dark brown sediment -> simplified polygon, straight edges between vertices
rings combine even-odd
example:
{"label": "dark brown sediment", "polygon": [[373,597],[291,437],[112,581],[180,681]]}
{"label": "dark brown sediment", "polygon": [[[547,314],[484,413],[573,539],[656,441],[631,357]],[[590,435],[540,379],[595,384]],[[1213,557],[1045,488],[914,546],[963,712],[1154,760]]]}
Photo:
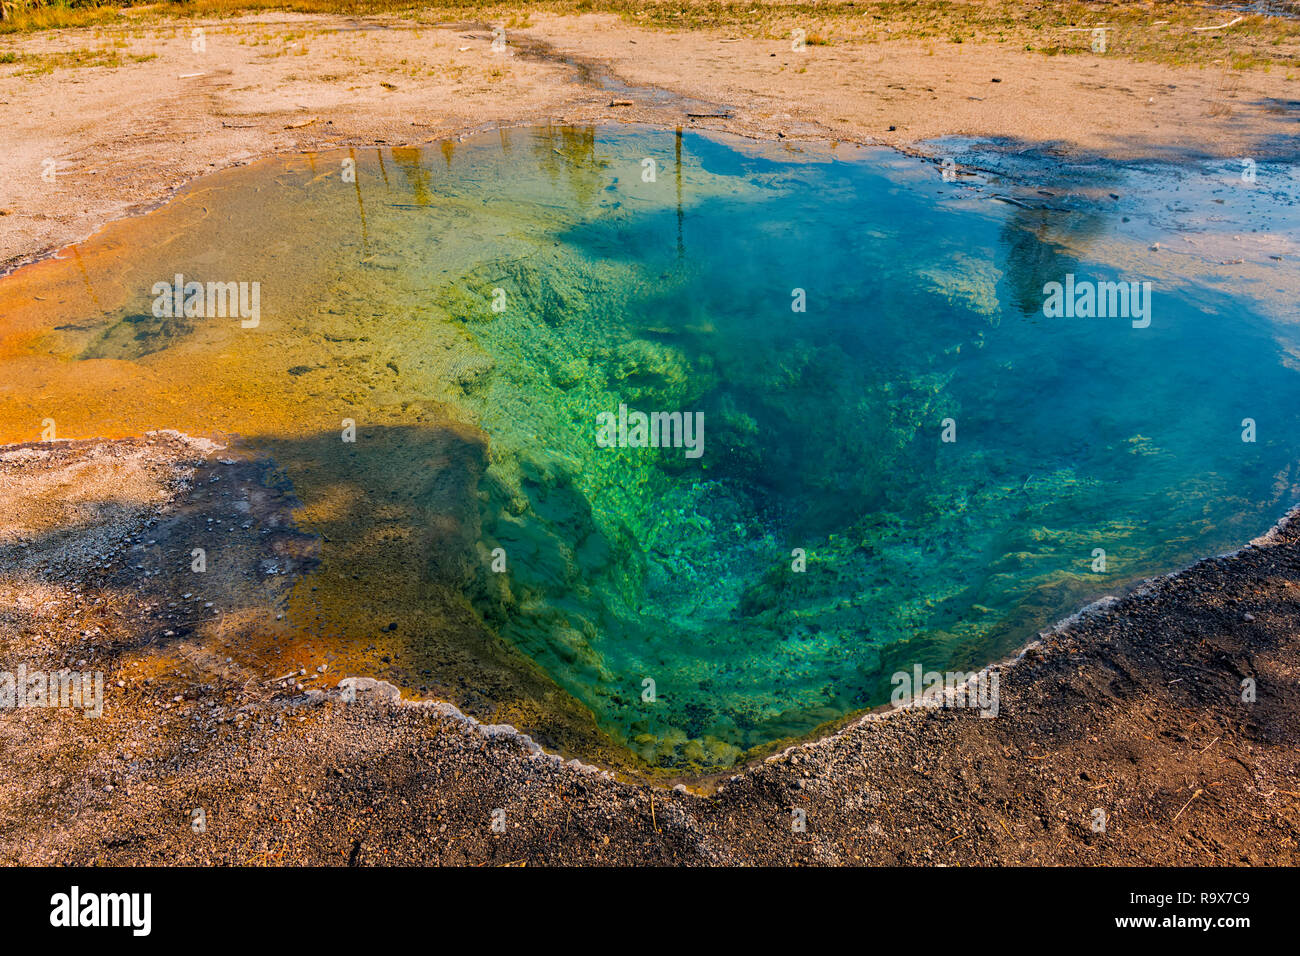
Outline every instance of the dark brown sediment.
{"label": "dark brown sediment", "polygon": [[[299,674],[277,682],[181,633],[164,637],[140,606],[177,600],[137,568],[129,546],[176,520],[207,520],[190,492],[212,468],[262,490],[250,495],[252,534],[236,548],[251,571],[279,561],[280,575],[234,574],[220,618],[232,629],[275,606],[284,584],[314,560],[313,544],[288,522],[288,490],[257,477],[257,463],[220,464],[221,452],[173,433],[140,440],[2,449],[0,491],[11,502],[43,474],[65,502],[85,501],[79,519],[35,535],[25,508],[1,528],[4,661],[105,672],[105,716],[95,719],[65,710],[31,709],[0,713],[5,755],[15,769],[0,785],[0,861],[11,863],[451,864],[682,863],[835,864],[1294,864],[1300,815],[1300,524],[1291,519],[1236,554],[1208,559],[1089,609],[1043,636],[1016,661],[999,666],[999,716],[983,719],[976,710],[913,708],[858,720],[829,737],[795,746],[696,792],[647,785],[551,755],[508,727],[485,727],[438,703],[391,703],[378,684],[348,704],[332,672]],[[106,505],[94,487],[95,463],[111,463],[121,495]],[[496,809],[505,810],[506,832],[491,829]],[[206,829],[195,833],[190,814],[202,808]],[[794,827],[796,809],[806,816],[806,831]]]}

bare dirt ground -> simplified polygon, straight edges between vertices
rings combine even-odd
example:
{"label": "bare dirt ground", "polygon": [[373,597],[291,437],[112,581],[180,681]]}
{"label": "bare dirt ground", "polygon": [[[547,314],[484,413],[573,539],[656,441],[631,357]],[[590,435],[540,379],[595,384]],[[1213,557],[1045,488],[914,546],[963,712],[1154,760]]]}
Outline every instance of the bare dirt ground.
{"label": "bare dirt ground", "polygon": [[[291,526],[292,500],[261,465],[172,433],[116,442],[45,443],[0,449],[0,493],[7,505],[0,527],[0,660],[104,673],[103,716],[36,707],[0,713],[0,753],[13,771],[0,777],[0,863],[99,864],[1041,864],[1294,864],[1300,860],[1300,651],[1295,624],[1300,606],[1300,524],[1292,523],[1234,557],[1206,561],[1053,632],[1000,672],[1000,708],[996,718],[961,709],[912,709],[864,719],[828,738],[791,749],[697,792],[646,786],[541,752],[507,726],[482,728],[444,704],[396,703],[392,686],[366,680],[356,687],[307,660],[267,679],[193,638],[215,618],[234,641],[251,616],[276,607],[290,581],[312,565],[315,544]],[[219,520],[235,525],[218,609],[194,599],[184,544],[200,526]],[[158,567],[154,554],[182,556]]]}
{"label": "bare dirt ground", "polygon": [[[494,52],[492,27],[482,24],[427,25],[387,18],[262,14],[230,20],[134,23],[0,37],[0,86],[0,127],[6,131],[0,169],[0,271],[86,236],[106,221],[155,204],[194,176],[267,154],[348,145],[421,143],[493,125],[540,122],[585,124],[626,120],[724,129],[748,135],[829,138],[932,150],[924,141],[950,134],[1004,137],[1034,145],[1115,157],[1268,156],[1294,152],[1295,82],[1286,69],[1263,71],[1137,62],[1112,54],[1075,53],[1050,58],[1006,43],[854,40],[793,50],[791,41],[741,36],[722,30],[673,31],[638,28],[610,15],[537,15],[526,27],[505,29],[505,52]],[[1067,41],[1086,46],[1085,33]]]}

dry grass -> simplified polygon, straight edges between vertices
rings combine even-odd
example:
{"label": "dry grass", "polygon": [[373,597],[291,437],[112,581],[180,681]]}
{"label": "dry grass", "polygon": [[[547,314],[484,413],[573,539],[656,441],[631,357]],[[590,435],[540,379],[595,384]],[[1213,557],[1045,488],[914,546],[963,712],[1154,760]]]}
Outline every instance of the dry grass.
{"label": "dry grass", "polygon": [[[177,18],[220,19],[258,11],[399,16],[425,23],[477,20],[526,29],[534,13],[611,13],[644,27],[723,30],[731,34],[776,39],[802,28],[814,45],[907,40],[955,43],[999,43],[1049,56],[1091,52],[1091,27],[1105,27],[1107,55],[1174,64],[1212,64],[1229,60],[1234,68],[1300,68],[1300,19],[1248,13],[1241,22],[1223,31],[1193,29],[1227,22],[1235,15],[1218,4],[1183,0],[1092,2],[981,2],[977,0],[675,0],[537,0],[503,3],[492,0],[437,0],[429,5],[401,0],[187,0],[132,7],[81,0],[0,0],[7,12],[0,33],[20,33],[60,27],[154,22]],[[1274,0],[1273,9],[1300,15],[1300,0]]]}
{"label": "dry grass", "polygon": [[7,52],[0,55],[0,64],[17,64],[21,67],[13,74],[18,76],[48,73],[58,69],[103,67],[108,68],[117,68],[127,64],[145,62],[156,59],[157,54],[129,54],[115,47],[77,49],[44,53],[29,53]]}

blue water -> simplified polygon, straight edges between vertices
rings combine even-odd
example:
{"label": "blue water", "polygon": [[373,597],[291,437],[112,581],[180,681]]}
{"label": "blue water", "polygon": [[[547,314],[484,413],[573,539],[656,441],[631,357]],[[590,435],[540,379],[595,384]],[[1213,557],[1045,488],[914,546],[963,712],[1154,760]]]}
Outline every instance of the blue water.
{"label": "blue water", "polygon": [[[607,204],[550,235],[554,257],[527,263],[501,282],[526,305],[491,320],[466,322],[498,371],[473,399],[501,454],[524,463],[507,496],[523,514],[485,507],[484,540],[523,556],[494,593],[503,633],[544,665],[654,764],[727,762],[737,752],[887,699],[893,672],[980,666],[1018,647],[1036,630],[1106,590],[1240,544],[1267,528],[1295,499],[1300,381],[1278,342],[1276,324],[1253,302],[1167,268],[1130,268],[1103,212],[1066,215],[993,202],[876,152],[839,161],[819,152],[798,162],[687,134],[682,163],[715,178],[705,196],[664,204],[635,174],[635,154],[667,155],[671,133],[605,133],[593,148],[609,164],[598,180]],[[623,403],[634,409],[703,412],[706,450],[697,461],[673,450],[596,448],[593,421]],[[1152,282],[1149,327],[1121,318],[1045,318],[1044,285],[1076,280]],[[1042,238],[1053,227],[1080,241],[1072,248]],[[1243,442],[1244,418],[1255,419],[1255,442]],[[803,289],[807,311],[792,311],[794,289]],[[794,548],[804,550],[807,570],[794,571]],[[940,440],[950,418],[956,441]]]}

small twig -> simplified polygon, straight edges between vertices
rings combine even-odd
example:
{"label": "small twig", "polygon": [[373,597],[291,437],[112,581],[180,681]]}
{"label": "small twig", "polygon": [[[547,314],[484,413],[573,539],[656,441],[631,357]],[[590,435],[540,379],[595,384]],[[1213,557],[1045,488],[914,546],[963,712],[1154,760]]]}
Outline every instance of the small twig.
{"label": "small twig", "polygon": [[1228,22],[1215,26],[1195,27],[1191,29],[1194,31],[1211,31],[1225,29],[1243,21],[1244,16],[1239,16]]}
{"label": "small twig", "polygon": [[1197,797],[1203,793],[1203,789],[1197,789],[1189,800],[1180,809],[1171,822],[1171,825],[1176,822],[1179,817],[1182,813],[1190,804]]}
{"label": "small twig", "polygon": [[990,196],[990,198],[1030,210],[1035,210],[1041,208],[1029,204],[1015,198],[998,194]]}

